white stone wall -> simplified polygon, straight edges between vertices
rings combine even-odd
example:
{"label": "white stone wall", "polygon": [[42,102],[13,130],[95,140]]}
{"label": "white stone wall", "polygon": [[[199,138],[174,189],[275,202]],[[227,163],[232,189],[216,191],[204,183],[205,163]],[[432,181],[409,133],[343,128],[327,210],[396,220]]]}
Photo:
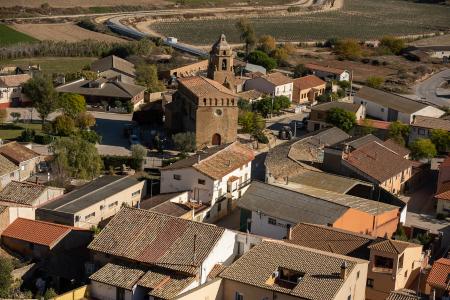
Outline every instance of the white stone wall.
{"label": "white stone wall", "polygon": [[[258,214],[257,212],[252,211],[251,222],[251,233],[254,234],[271,238],[278,239],[284,239],[287,235],[287,225],[290,225],[291,227],[295,226],[295,223],[262,214]],[[270,224],[269,222],[269,218],[276,219],[276,225]]]}

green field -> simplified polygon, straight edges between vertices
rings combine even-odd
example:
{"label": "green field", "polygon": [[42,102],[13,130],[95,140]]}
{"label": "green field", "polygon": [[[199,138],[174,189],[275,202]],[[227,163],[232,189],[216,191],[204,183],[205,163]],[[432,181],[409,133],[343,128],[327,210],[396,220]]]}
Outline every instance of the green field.
{"label": "green field", "polygon": [[0,125],[0,139],[5,140],[15,139],[19,137],[24,129],[28,128],[30,129],[34,129],[37,135],[38,134],[42,132],[42,125],[37,123],[19,123],[13,124],[9,123],[7,124]]}
{"label": "green field", "polygon": [[[263,17],[251,20],[258,35],[267,34],[273,35],[280,41],[310,41],[323,40],[333,37],[349,37],[367,40],[381,37],[385,35],[393,35],[400,36],[427,33],[450,29],[450,7],[428,4],[411,3],[398,0],[345,0],[345,5],[341,10],[325,12],[313,12],[304,15],[281,17]],[[167,36],[173,36],[186,43],[207,45],[215,41],[221,33],[225,33],[230,42],[239,42],[239,35],[234,26],[235,20],[189,20],[157,23],[151,24],[152,29]]]}
{"label": "green field", "polygon": [[37,40],[27,35],[17,31],[3,24],[0,24],[0,47],[19,43],[25,43],[36,42]]}
{"label": "green field", "polygon": [[22,66],[39,64],[43,73],[47,74],[60,73],[66,73],[79,71],[83,69],[86,65],[90,65],[92,61],[96,60],[98,58],[90,57],[44,57],[42,58],[29,58],[12,60],[0,61],[0,66],[5,65],[17,65]]}

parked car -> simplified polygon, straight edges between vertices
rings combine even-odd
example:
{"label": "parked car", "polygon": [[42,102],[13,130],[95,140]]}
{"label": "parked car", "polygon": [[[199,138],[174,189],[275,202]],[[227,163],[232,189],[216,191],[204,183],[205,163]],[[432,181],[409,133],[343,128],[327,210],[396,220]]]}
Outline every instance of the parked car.
{"label": "parked car", "polygon": [[39,173],[45,173],[49,172],[50,169],[48,164],[46,163],[48,162],[43,161],[39,163],[37,167]]}

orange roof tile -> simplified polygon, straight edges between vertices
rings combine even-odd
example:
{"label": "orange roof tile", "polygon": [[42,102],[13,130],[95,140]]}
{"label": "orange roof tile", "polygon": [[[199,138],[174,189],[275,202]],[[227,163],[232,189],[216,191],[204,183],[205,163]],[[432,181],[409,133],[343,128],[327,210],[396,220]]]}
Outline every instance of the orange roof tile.
{"label": "orange roof tile", "polygon": [[294,79],[294,87],[299,88],[297,89],[302,90],[317,87],[323,85],[325,85],[325,81],[314,75],[310,75],[306,76]]}
{"label": "orange roof tile", "polygon": [[18,218],[10,225],[3,231],[2,236],[25,241],[36,244],[52,247],[73,229],[76,229],[73,227],[67,226],[48,222]]}
{"label": "orange roof tile", "polygon": [[277,86],[282,85],[288,84],[293,82],[293,80],[285,75],[279,72],[275,72],[267,75],[261,76],[265,79],[273,84]]}
{"label": "orange roof tile", "polygon": [[382,129],[386,130],[389,129],[391,122],[377,120],[369,119],[361,119],[357,121],[357,124],[360,126],[367,126],[369,125],[374,128],[378,129]]}
{"label": "orange roof tile", "polygon": [[7,87],[17,87],[31,79],[31,76],[28,74],[19,74],[17,75],[10,75],[0,76],[0,86]]}
{"label": "orange roof tile", "polygon": [[445,200],[450,201],[450,181],[449,181],[442,183],[439,187],[439,189],[435,197],[436,198],[440,200]]}
{"label": "orange roof tile", "polygon": [[4,156],[11,160],[13,162],[17,164],[21,164],[20,163],[34,158],[39,157],[39,154],[28,148],[16,142],[13,142],[5,144],[4,145],[0,147],[0,153]]}
{"label": "orange roof tile", "polygon": [[450,259],[444,258],[442,258],[438,260],[434,262],[434,263],[427,279],[427,282],[430,286],[435,287],[449,291],[450,291]]}
{"label": "orange roof tile", "polygon": [[193,77],[182,78],[178,79],[178,82],[189,90],[196,96],[199,98],[237,98],[237,95],[230,90],[224,86],[213,80],[200,76],[191,76]]}

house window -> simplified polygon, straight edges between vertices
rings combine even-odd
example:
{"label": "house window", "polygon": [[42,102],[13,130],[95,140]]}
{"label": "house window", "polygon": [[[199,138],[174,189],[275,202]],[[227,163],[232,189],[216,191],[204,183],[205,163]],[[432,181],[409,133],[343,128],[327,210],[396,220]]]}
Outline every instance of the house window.
{"label": "house window", "polygon": [[85,220],[91,219],[91,218],[95,217],[95,212],[93,212],[85,216]]}
{"label": "house window", "polygon": [[175,180],[181,180],[181,175],[175,174],[173,176],[174,181]]}
{"label": "house window", "polygon": [[218,203],[218,207],[217,211],[220,212],[221,210],[221,202]]}
{"label": "house window", "polygon": [[138,190],[134,192],[133,192],[131,196],[133,197],[141,194],[139,193],[142,191]]}
{"label": "house window", "polygon": [[406,270],[404,274],[404,277],[407,278],[408,274],[408,270]]}
{"label": "house window", "polygon": [[104,205],[100,205],[100,210],[103,210],[104,209]]}
{"label": "house window", "polygon": [[278,224],[277,223],[276,219],[272,218],[268,218],[268,224],[274,225]]}
{"label": "house window", "polygon": [[80,220],[80,216],[75,216],[75,222],[79,222]]}
{"label": "house window", "polygon": [[235,295],[235,300],[244,300],[244,295],[238,292],[236,292]]}
{"label": "house window", "polygon": [[418,134],[424,136],[426,135],[426,133],[425,129],[421,128],[418,129]]}
{"label": "house window", "polygon": [[399,259],[398,266],[399,269],[403,268],[404,256],[404,254],[402,254]]}
{"label": "house window", "polygon": [[369,287],[373,288],[374,284],[374,279],[372,279],[368,278],[367,281],[366,286]]}
{"label": "house window", "polygon": [[356,277],[358,280],[360,276],[360,271],[358,271]]}
{"label": "house window", "polygon": [[118,201],[116,201],[108,205],[108,208],[110,208],[114,207],[118,205]]}
{"label": "house window", "polygon": [[381,112],[384,112],[386,110],[383,108],[381,108]]}
{"label": "house window", "polygon": [[375,267],[380,268],[388,269],[392,269],[393,267],[393,260],[394,259],[380,256],[375,256]]}
{"label": "house window", "polygon": [[203,185],[205,185],[205,180],[203,179],[198,179],[198,184]]}

